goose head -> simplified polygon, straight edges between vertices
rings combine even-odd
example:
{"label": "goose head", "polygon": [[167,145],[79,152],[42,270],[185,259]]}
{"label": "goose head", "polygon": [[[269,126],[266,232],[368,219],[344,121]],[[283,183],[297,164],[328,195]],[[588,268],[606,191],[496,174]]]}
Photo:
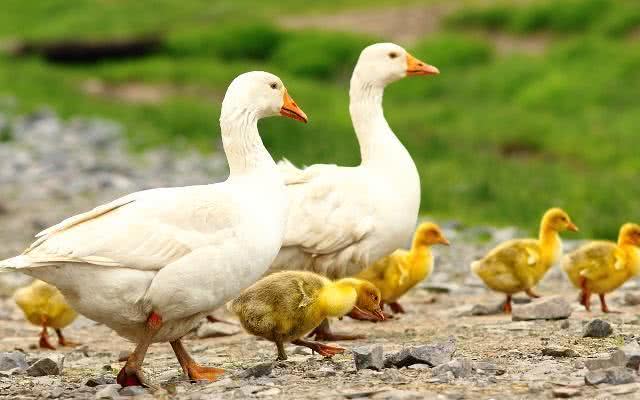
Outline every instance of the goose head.
{"label": "goose head", "polygon": [[563,210],[559,208],[551,208],[544,214],[541,225],[542,225],[543,229],[551,230],[556,232],[569,231],[578,232],[579,230],[577,226],[572,222],[568,214]]}
{"label": "goose head", "polygon": [[619,235],[619,243],[623,244],[627,244],[635,246],[640,247],[640,225],[635,224],[631,223],[626,223],[621,227]]}
{"label": "goose head", "polygon": [[306,123],[308,120],[306,115],[297,105],[288,92],[281,79],[271,73],[260,71],[252,71],[240,75],[233,80],[226,92],[222,105],[221,120],[228,116],[235,119],[239,113],[247,113],[257,119],[279,115],[294,119]]}
{"label": "goose head", "polygon": [[435,67],[417,59],[400,46],[392,43],[377,43],[367,47],[362,51],[360,55],[354,71],[354,76],[356,75],[361,79],[377,85],[383,86],[408,76],[413,76],[439,74],[439,70]]}
{"label": "goose head", "polygon": [[450,243],[444,234],[441,228],[437,224],[429,222],[425,222],[420,225],[416,231],[414,240],[415,244],[419,246],[423,246],[427,247],[432,245],[437,244],[449,245]]}

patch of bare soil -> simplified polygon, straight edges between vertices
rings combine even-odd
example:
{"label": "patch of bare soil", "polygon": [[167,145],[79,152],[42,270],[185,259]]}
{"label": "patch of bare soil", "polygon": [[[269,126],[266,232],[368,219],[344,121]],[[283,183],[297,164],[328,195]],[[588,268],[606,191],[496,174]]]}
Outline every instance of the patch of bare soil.
{"label": "patch of bare soil", "polygon": [[357,32],[367,34],[402,43],[410,43],[439,30],[444,16],[456,8],[456,4],[448,3],[425,6],[411,6],[349,11],[341,13],[325,15],[297,16],[288,16],[279,20],[283,26],[289,28],[314,28],[332,30]]}

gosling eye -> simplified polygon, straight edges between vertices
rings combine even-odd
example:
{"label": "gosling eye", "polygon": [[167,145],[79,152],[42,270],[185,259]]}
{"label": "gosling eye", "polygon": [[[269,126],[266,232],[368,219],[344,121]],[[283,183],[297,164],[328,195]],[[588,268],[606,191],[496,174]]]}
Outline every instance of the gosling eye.
{"label": "gosling eye", "polygon": [[272,89],[276,89],[278,88],[278,84],[274,82],[270,84],[270,86]]}
{"label": "gosling eye", "polygon": [[388,54],[389,58],[393,59],[398,57],[398,54],[395,52],[391,52]]}

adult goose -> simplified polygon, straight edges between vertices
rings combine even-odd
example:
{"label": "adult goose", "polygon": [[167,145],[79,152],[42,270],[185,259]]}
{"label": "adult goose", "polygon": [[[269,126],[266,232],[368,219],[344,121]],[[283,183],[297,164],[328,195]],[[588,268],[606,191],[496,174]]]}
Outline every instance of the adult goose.
{"label": "adult goose", "polygon": [[[388,125],[383,113],[382,100],[385,86],[406,76],[438,74],[438,69],[415,58],[401,47],[391,43],[380,43],[364,48],[357,62],[350,83],[350,114],[361,151],[361,164],[355,167],[345,167],[321,164],[299,169],[285,160],[280,165],[287,187],[291,208],[283,247],[268,272],[288,269],[313,271],[334,279],[355,275],[376,260],[407,244],[410,240],[416,224],[420,202],[420,179],[415,165],[409,153]],[[332,334],[326,319],[315,332],[317,340],[346,340],[360,337]]]}
{"label": "adult goose", "polygon": [[222,373],[221,369],[204,367],[197,365],[184,348],[180,338],[192,329],[205,315],[237,295],[263,275],[278,253],[285,233],[288,205],[283,179],[275,163],[261,141],[257,127],[258,119],[279,114],[305,122],[307,118],[291,98],[280,79],[266,72],[250,72],[238,76],[230,85],[223,100],[220,121],[224,151],[228,159],[230,174],[225,182],[207,185],[152,189],[131,194],[68,219],[38,234],[38,239],[22,255],[0,262],[0,270],[16,270],[57,286],[75,310],[114,329],[119,335],[136,343],[135,349],[118,375],[117,382],[124,386],[144,383],[141,366],[149,344],[169,341],[183,370],[192,379],[213,380]]}

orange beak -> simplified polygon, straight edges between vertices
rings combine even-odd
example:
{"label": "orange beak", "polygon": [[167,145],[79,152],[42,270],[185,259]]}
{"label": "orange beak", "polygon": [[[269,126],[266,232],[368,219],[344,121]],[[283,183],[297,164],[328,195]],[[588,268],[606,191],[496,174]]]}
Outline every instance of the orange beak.
{"label": "orange beak", "polygon": [[305,113],[300,109],[292,98],[291,98],[286,89],[285,89],[283,97],[283,104],[279,113],[283,116],[297,120],[306,123],[309,121]]}
{"label": "orange beak", "polygon": [[570,223],[567,226],[568,231],[579,232],[579,228],[572,222],[568,222]]}
{"label": "orange beak", "polygon": [[440,73],[439,69],[434,66],[425,63],[412,56],[411,54],[407,53],[406,57],[407,59],[407,68],[406,72],[408,76],[433,75]]}
{"label": "orange beak", "polygon": [[444,237],[441,237],[438,242],[440,244],[442,244],[448,246],[450,245],[450,243],[448,239]]}

